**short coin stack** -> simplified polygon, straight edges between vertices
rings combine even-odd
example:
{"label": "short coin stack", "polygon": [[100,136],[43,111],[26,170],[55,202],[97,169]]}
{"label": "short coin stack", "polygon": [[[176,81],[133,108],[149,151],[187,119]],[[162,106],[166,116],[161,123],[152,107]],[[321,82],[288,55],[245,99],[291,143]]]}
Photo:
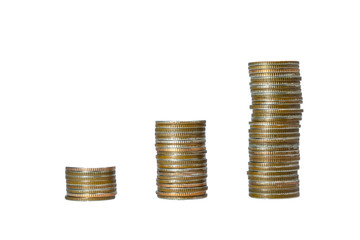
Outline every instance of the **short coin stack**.
{"label": "short coin stack", "polygon": [[67,195],[64,197],[68,200],[83,201],[97,201],[114,199],[116,194],[116,184],[115,167],[97,168],[88,168],[66,167],[66,179]]}
{"label": "short coin stack", "polygon": [[180,200],[205,198],[207,195],[206,190],[208,189],[206,181],[207,175],[207,161],[206,157],[205,134],[206,121],[156,121],[156,143],[158,172],[157,183],[158,188],[157,195],[159,198]]}
{"label": "short coin stack", "polygon": [[249,138],[249,156],[250,158],[248,176],[249,180],[249,196],[256,198],[291,198],[299,196],[299,182],[298,173],[300,156],[299,147],[299,136],[300,121],[302,118],[302,109],[299,107],[302,102],[302,96],[300,84],[301,80],[298,61],[272,61],[270,62],[253,62],[249,63],[249,72],[251,79],[250,87],[251,85],[252,104],[250,108],[252,109],[252,119],[250,123]]}

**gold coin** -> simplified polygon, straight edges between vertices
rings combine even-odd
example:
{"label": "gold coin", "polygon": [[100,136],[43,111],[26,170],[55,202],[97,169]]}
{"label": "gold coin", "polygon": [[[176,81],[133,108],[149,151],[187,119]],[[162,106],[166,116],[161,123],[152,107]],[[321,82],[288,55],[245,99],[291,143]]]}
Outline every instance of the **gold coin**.
{"label": "gold coin", "polygon": [[290,185],[299,184],[299,179],[294,179],[296,180],[250,180],[249,183],[251,185],[268,186],[281,186]]}
{"label": "gold coin", "polygon": [[162,149],[160,150],[167,149],[186,149],[186,150],[194,148],[205,148],[205,142],[200,142],[198,143],[194,142],[190,143],[190,142],[188,143],[172,143],[174,144],[168,143],[156,143],[155,145],[157,149]]}
{"label": "gold coin", "polygon": [[204,176],[197,176],[193,177],[183,176],[184,177],[180,176],[171,176],[173,177],[159,176],[156,178],[159,180],[199,180],[206,179],[207,176],[206,175]]}
{"label": "gold coin", "polygon": [[250,125],[251,129],[255,129],[278,130],[289,129],[294,130],[294,129],[298,130],[301,126],[298,122],[284,123],[265,122],[250,122]]}
{"label": "gold coin", "polygon": [[272,163],[267,163],[255,162],[251,161],[247,164],[249,164],[249,166],[260,167],[275,167],[292,166],[299,166],[299,161],[288,162]]}
{"label": "gold coin", "polygon": [[186,171],[177,172],[161,171],[163,169],[158,169],[157,174],[158,172],[158,176],[164,176],[168,177],[172,176],[177,177],[177,176],[186,177],[206,176],[207,176],[207,171],[205,170],[198,171],[194,171],[194,169],[190,169]]}
{"label": "gold coin", "polygon": [[185,169],[198,168],[202,168],[207,166],[206,162],[205,164],[199,164],[183,165],[178,165],[180,164],[174,165],[162,165],[158,164],[158,168],[162,168],[179,169]]}
{"label": "gold coin", "polygon": [[67,188],[67,193],[78,194],[94,194],[105,193],[109,193],[116,192],[116,188],[111,188],[99,189],[83,190],[73,189]]}
{"label": "gold coin", "polygon": [[249,66],[249,70],[264,69],[298,69],[299,67],[299,65],[293,64],[284,64],[282,65],[259,65]]}
{"label": "gold coin", "polygon": [[249,157],[251,161],[259,162],[264,161],[270,161],[277,162],[275,161],[284,162],[291,162],[298,161],[300,160],[300,156],[277,156],[271,155],[269,156],[265,155],[255,156],[253,155]]}
{"label": "gold coin", "polygon": [[265,138],[261,139],[259,138],[257,139],[249,139],[249,143],[252,144],[260,145],[264,144],[268,146],[269,145],[289,144],[299,144],[299,138],[291,139],[280,139],[276,138],[268,139],[270,138]]}
{"label": "gold coin", "polygon": [[268,128],[270,129],[264,128],[250,128],[249,131],[250,134],[265,134],[263,135],[269,134],[267,135],[276,134],[284,134],[282,135],[289,134],[299,134],[300,136],[299,129],[300,128],[280,129]]}
{"label": "gold coin", "polygon": [[65,196],[66,201],[67,200],[78,201],[97,201],[110,200],[115,199],[115,196],[106,197],[102,197],[88,198],[77,197]]}
{"label": "gold coin", "polygon": [[295,182],[297,183],[287,184],[269,185],[257,185],[249,184],[249,188],[256,189],[264,190],[268,190],[285,189],[290,189],[299,188],[299,182]]}
{"label": "gold coin", "polygon": [[203,194],[205,195],[195,196],[181,196],[177,197],[167,196],[162,196],[158,195],[158,198],[164,199],[175,200],[189,200],[202,199],[207,197],[207,194]]}
{"label": "gold coin", "polygon": [[285,181],[298,180],[298,175],[296,174],[297,175],[289,176],[276,177],[272,176],[254,176],[248,175],[248,179],[254,181]]}
{"label": "gold coin", "polygon": [[188,152],[201,151],[206,150],[206,147],[185,147],[179,148],[181,147],[174,148],[176,147],[172,148],[161,148],[157,147],[156,150],[159,152]]}
{"label": "gold coin", "polygon": [[108,197],[115,196],[116,194],[116,192],[111,192],[113,193],[106,193],[90,194],[81,194],[67,193],[67,196],[74,197],[89,198],[104,197]]}
{"label": "gold coin", "polygon": [[204,125],[206,124],[206,120],[196,120],[194,121],[156,121],[156,125],[167,125],[169,124],[174,125],[181,124],[179,125],[194,124],[200,124]]}
{"label": "gold coin", "polygon": [[277,105],[271,104],[273,105],[259,104],[255,104],[257,105],[252,105],[251,104],[250,109],[257,110],[282,110],[293,109],[297,109],[295,110],[301,109],[301,105],[299,104],[287,104]]}
{"label": "gold coin", "polygon": [[266,132],[250,132],[249,135],[250,138],[287,138],[292,137],[292,138],[296,137],[300,137],[300,133],[298,132],[286,132],[278,133],[268,132],[264,131]]}
{"label": "gold coin", "polygon": [[97,189],[112,188],[116,188],[117,185],[115,184],[108,184],[92,185],[82,185],[84,184],[79,185],[67,184],[66,187],[72,189]]}
{"label": "gold coin", "polygon": [[206,191],[191,192],[187,193],[169,192],[160,192],[158,191],[156,192],[158,196],[179,197],[184,197],[188,196],[186,197],[195,196],[200,196],[206,194]]}
{"label": "gold coin", "polygon": [[116,176],[110,176],[112,175],[103,177],[93,176],[79,176],[67,175],[66,178],[66,180],[75,181],[112,181],[116,180]]}
{"label": "gold coin", "polygon": [[207,160],[206,159],[198,160],[185,160],[179,159],[181,160],[157,160],[158,165],[184,165],[201,164],[206,164],[207,162]]}
{"label": "gold coin", "polygon": [[203,191],[205,191],[209,188],[206,186],[201,187],[185,188],[170,188],[162,187],[158,186],[158,192],[164,193],[162,192],[171,193],[189,193]]}
{"label": "gold coin", "polygon": [[189,135],[181,135],[171,134],[173,135],[168,134],[166,135],[156,135],[156,139],[162,141],[162,140],[173,141],[190,140],[194,140],[196,141],[201,140],[205,140],[205,134],[200,135],[200,134],[193,135],[187,134]]}
{"label": "gold coin", "polygon": [[157,160],[191,160],[202,160],[206,159],[206,154],[204,153],[199,153],[201,154],[184,155],[163,155],[159,154],[156,156]]}
{"label": "gold coin", "polygon": [[249,62],[248,65],[249,66],[268,65],[279,65],[286,64],[299,65],[299,61],[257,61],[255,62]]}
{"label": "gold coin", "polygon": [[266,172],[260,171],[262,172],[256,171],[249,171],[247,172],[248,176],[252,176],[267,177],[278,177],[289,176],[294,177],[292,176],[297,176],[297,172],[295,169],[294,171],[288,172]]}
{"label": "gold coin", "polygon": [[280,189],[270,189],[252,188],[250,186],[249,191],[250,193],[271,194],[285,194],[296,193],[300,191],[299,187],[292,188]]}
{"label": "gold coin", "polygon": [[264,77],[260,76],[258,77],[252,77],[250,83],[250,87],[251,85],[262,84],[300,84],[302,80],[301,76],[286,76],[278,77],[266,76]]}
{"label": "gold coin", "polygon": [[159,184],[182,184],[180,185],[185,184],[191,184],[206,183],[206,178],[202,178],[204,179],[190,180],[166,180],[158,179],[155,181]]}
{"label": "gold coin", "polygon": [[70,171],[65,171],[66,175],[79,176],[102,176],[107,175],[105,176],[111,175],[115,175],[115,171],[96,171],[98,172],[91,171],[87,172],[83,171],[82,172]]}
{"label": "gold coin", "polygon": [[253,193],[249,193],[249,196],[253,198],[263,198],[274,199],[289,198],[293,198],[301,196],[299,192],[296,193],[288,194],[267,194]]}
{"label": "gold coin", "polygon": [[192,133],[205,132],[205,127],[195,127],[193,128],[156,128],[155,131],[156,134],[171,133],[171,134],[186,133],[184,132]]}
{"label": "gold coin", "polygon": [[249,166],[249,170],[252,171],[270,172],[289,172],[294,171],[299,169],[299,166],[287,167],[257,167]]}
{"label": "gold coin", "polygon": [[295,150],[276,151],[261,150],[253,151],[249,151],[249,153],[251,156],[255,156],[259,155],[264,156],[262,155],[268,156],[266,155],[283,156],[296,156],[300,154],[300,151],[297,149],[293,149]]}
{"label": "gold coin", "polygon": [[202,182],[202,183],[185,184],[165,184],[157,183],[157,185],[161,187],[174,188],[188,188],[197,187],[206,186],[206,182]]}
{"label": "gold coin", "polygon": [[114,184],[117,182],[114,180],[98,181],[83,181],[77,180],[75,181],[71,180],[67,180],[66,182],[67,184],[78,185],[84,184],[85,185],[95,185],[110,184]]}
{"label": "gold coin", "polygon": [[105,171],[115,171],[115,168],[117,167],[112,167],[96,168],[87,168],[71,167],[66,167],[66,171],[77,171],[81,172],[82,171],[86,172],[93,171],[97,172],[100,171],[98,172]]}
{"label": "gold coin", "polygon": [[295,73],[299,73],[300,71],[300,69],[298,68],[265,68],[261,69],[249,69],[249,72],[250,76],[255,75],[253,74],[264,73]]}

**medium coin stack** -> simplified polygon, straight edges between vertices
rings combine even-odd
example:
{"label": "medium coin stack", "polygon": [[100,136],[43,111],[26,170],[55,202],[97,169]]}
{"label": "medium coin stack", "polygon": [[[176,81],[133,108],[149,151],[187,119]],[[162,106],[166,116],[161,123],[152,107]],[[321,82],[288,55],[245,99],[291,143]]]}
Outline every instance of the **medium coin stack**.
{"label": "medium coin stack", "polygon": [[300,107],[302,100],[301,86],[300,85],[301,79],[298,61],[271,61],[269,62],[253,62],[249,63],[249,72],[251,80],[250,87],[251,85],[252,104],[250,108],[252,109],[252,119],[250,123],[249,138],[249,157],[250,157],[248,174],[249,184],[249,193],[250,197],[259,198],[291,198],[299,196],[299,180],[298,173],[300,156],[299,147],[299,139],[300,135],[299,130],[303,111]]}
{"label": "medium coin stack", "polygon": [[158,169],[157,184],[158,188],[157,193],[158,198],[183,200],[186,199],[198,199],[207,197],[206,189],[208,189],[206,181],[207,175],[207,161],[206,157],[205,134],[206,121],[156,121],[156,139],[157,161]]}
{"label": "medium coin stack", "polygon": [[97,201],[114,199],[116,194],[116,184],[115,167],[97,168],[88,168],[66,167],[66,184],[67,195],[64,197],[68,200],[81,201]]}

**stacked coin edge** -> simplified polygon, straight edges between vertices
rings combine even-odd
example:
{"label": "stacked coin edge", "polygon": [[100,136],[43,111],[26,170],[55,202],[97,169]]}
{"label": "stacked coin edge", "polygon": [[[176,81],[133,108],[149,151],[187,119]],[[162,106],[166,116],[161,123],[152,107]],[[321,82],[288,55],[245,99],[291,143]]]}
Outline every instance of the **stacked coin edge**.
{"label": "stacked coin edge", "polygon": [[117,193],[116,186],[116,167],[93,168],[67,167],[66,167],[65,171],[66,177],[66,188],[67,194],[64,199],[75,201],[99,201],[115,199]]}
{"label": "stacked coin edge", "polygon": [[249,138],[249,169],[248,173],[249,185],[249,196],[255,198],[268,198],[272,199],[297,197],[300,195],[299,188],[299,178],[298,173],[300,156],[299,147],[299,141],[300,135],[299,130],[302,117],[302,110],[300,106],[302,102],[302,96],[300,83],[301,79],[298,61],[269,61],[267,62],[253,62],[249,63],[249,72],[251,80],[250,84],[252,99],[252,119],[250,123]]}
{"label": "stacked coin edge", "polygon": [[159,198],[165,199],[182,200],[207,198],[207,169],[206,148],[205,144],[206,140],[205,133],[206,125],[206,121],[201,120],[199,121],[156,121],[155,134],[156,141],[155,145],[157,152],[156,158],[157,160],[157,189],[156,193]]}

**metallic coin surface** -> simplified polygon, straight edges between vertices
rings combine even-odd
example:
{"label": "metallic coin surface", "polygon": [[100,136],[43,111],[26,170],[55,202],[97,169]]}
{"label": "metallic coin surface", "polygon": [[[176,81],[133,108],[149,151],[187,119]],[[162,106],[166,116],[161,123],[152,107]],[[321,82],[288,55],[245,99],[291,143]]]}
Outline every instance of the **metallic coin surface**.
{"label": "metallic coin surface", "polygon": [[65,196],[66,201],[67,200],[76,201],[99,201],[110,200],[115,199],[115,196],[105,197],[79,197]]}
{"label": "metallic coin surface", "polygon": [[99,168],[87,168],[71,167],[66,167],[66,171],[74,171],[87,172],[92,171],[90,172],[106,171],[115,171],[115,167],[111,167]]}
{"label": "metallic coin surface", "polygon": [[162,192],[158,191],[156,192],[158,196],[166,196],[179,197],[183,197],[200,196],[206,194],[206,190],[202,191],[190,192]]}
{"label": "metallic coin surface", "polygon": [[155,131],[155,145],[157,153],[156,157],[157,161],[157,179],[156,181],[158,189],[156,193],[159,198],[170,199],[176,199],[180,200],[205,198],[207,196],[206,191],[208,189],[206,181],[207,175],[206,142],[206,136],[205,131],[206,125],[206,121],[157,121]]}
{"label": "metallic coin surface", "polygon": [[116,194],[116,184],[115,167],[97,168],[88,168],[66,167],[65,174],[66,172],[66,188],[67,194],[64,198],[68,200],[79,201],[98,201],[114,199]]}
{"label": "metallic coin surface", "polygon": [[275,199],[292,198],[299,197],[300,195],[300,193],[299,192],[286,194],[267,194],[255,193],[249,192],[249,196],[253,198],[260,198]]}
{"label": "metallic coin surface", "polygon": [[252,112],[249,133],[249,169],[248,173],[249,185],[249,193],[250,197],[259,198],[290,198],[299,196],[299,180],[298,175],[300,155],[299,149],[300,143],[300,134],[299,130],[303,112],[301,108],[302,100],[301,80],[299,65],[299,61],[263,61],[249,63],[250,87],[252,99],[252,104],[250,108]]}
{"label": "metallic coin surface", "polygon": [[177,197],[169,196],[164,196],[158,195],[158,198],[164,199],[175,200],[191,200],[202,199],[207,197],[207,194],[203,194],[205,195],[195,196],[175,196]]}

